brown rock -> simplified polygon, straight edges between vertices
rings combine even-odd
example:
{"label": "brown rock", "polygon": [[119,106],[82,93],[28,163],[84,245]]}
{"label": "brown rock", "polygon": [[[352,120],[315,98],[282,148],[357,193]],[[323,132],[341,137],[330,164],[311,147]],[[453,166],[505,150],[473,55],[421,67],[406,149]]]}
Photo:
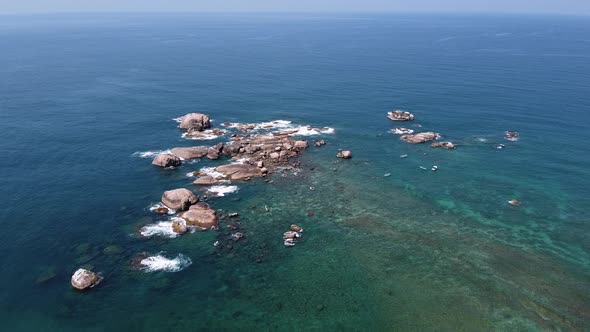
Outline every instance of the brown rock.
{"label": "brown rock", "polygon": [[269,157],[272,159],[279,159],[280,155],[280,154],[276,152],[271,152],[273,153],[270,153]]}
{"label": "brown rock", "polygon": [[243,180],[249,178],[256,177],[260,177],[262,174],[260,170],[257,166],[248,164],[227,164],[229,165],[224,165],[216,167],[216,171],[222,173],[231,180]]}
{"label": "brown rock", "polygon": [[456,148],[456,144],[455,146],[452,142],[436,142],[431,144],[431,147],[440,147],[448,150],[452,150]]}
{"label": "brown rock", "polygon": [[187,211],[182,213],[179,217],[183,218],[188,226],[194,226],[199,227],[205,229],[209,229],[213,227],[217,226],[217,218],[215,210],[211,209],[206,203],[201,202],[195,205],[194,205]]}
{"label": "brown rock", "polygon": [[425,142],[434,140],[439,138],[440,137],[438,133],[432,132],[421,132],[423,133],[419,133],[411,135],[401,135],[400,139],[409,143],[416,144],[423,143]]}
{"label": "brown rock", "polygon": [[219,181],[213,177],[208,175],[204,176],[202,176],[193,181],[192,183],[196,185],[210,185],[217,184]]}
{"label": "brown rock", "polygon": [[208,115],[199,113],[191,113],[183,116],[179,119],[180,123],[179,128],[187,130],[202,131],[210,127],[210,119]]}
{"label": "brown rock", "polygon": [[188,229],[185,223],[184,223],[180,221],[176,220],[172,222],[172,229],[175,233],[182,234],[186,233]]}
{"label": "brown rock", "polygon": [[186,160],[201,158],[207,156],[209,149],[208,147],[204,146],[198,146],[196,147],[180,147],[174,148],[170,151],[175,155]]}
{"label": "brown rock", "polygon": [[291,231],[298,232],[302,232],[302,228],[294,224],[293,223],[290,227]]}
{"label": "brown rock", "polygon": [[342,150],[344,151],[339,151],[337,155],[338,158],[348,159],[352,158],[352,152],[348,150]]}
{"label": "brown rock", "polygon": [[83,290],[94,287],[96,285],[101,281],[101,277],[96,273],[86,269],[80,268],[72,275],[71,279],[71,283],[73,287],[79,290]]}
{"label": "brown rock", "polygon": [[300,149],[304,149],[308,147],[308,142],[303,140],[299,140],[301,141],[295,141],[294,146],[295,148]]}
{"label": "brown rock", "polygon": [[215,160],[219,159],[219,156],[222,151],[224,147],[224,143],[220,143],[216,145],[209,148],[208,147],[207,153],[207,157],[208,159]]}
{"label": "brown rock", "polygon": [[163,204],[172,209],[177,210],[184,210],[188,209],[190,205],[198,203],[198,199],[190,190],[183,188],[176,189],[167,191],[163,193],[162,200]]}
{"label": "brown rock", "polygon": [[153,165],[161,167],[166,167],[177,166],[181,165],[181,161],[180,158],[174,155],[167,153],[161,153],[156,156],[152,162],[152,166]]}

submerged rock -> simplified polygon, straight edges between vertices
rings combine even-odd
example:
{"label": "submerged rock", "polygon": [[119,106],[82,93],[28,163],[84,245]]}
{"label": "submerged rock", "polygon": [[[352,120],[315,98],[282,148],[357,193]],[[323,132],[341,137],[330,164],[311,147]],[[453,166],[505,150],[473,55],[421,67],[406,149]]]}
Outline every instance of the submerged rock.
{"label": "submerged rock", "polygon": [[451,142],[436,142],[431,144],[431,147],[440,147],[448,150],[452,150],[456,148],[456,145]]}
{"label": "submerged rock", "polygon": [[440,138],[440,134],[433,132],[422,132],[417,134],[409,135],[404,135],[400,137],[400,139],[409,143],[416,144],[422,143],[434,140]]}
{"label": "submerged rock", "polygon": [[172,231],[178,234],[182,234],[186,233],[188,229],[185,222],[180,221],[178,220],[174,220],[172,223]]}
{"label": "submerged rock", "polygon": [[342,150],[344,151],[339,151],[337,154],[337,158],[349,159],[352,158],[352,152],[348,150]]}
{"label": "submerged rock", "polygon": [[396,111],[392,111],[388,112],[387,116],[390,120],[395,121],[409,121],[414,119],[414,115],[412,113],[399,110],[394,110]]}
{"label": "submerged rock", "polygon": [[210,127],[210,119],[208,115],[200,113],[189,113],[179,118],[180,123],[179,128],[184,129],[188,131],[202,131]]}
{"label": "submerged rock", "polygon": [[519,133],[515,131],[506,131],[505,134],[505,139],[511,141],[517,141],[519,137]]}
{"label": "submerged rock", "polygon": [[178,189],[170,190],[163,193],[162,199],[162,203],[171,209],[175,210],[179,210],[183,211],[188,209],[190,205],[195,204],[200,200],[189,190],[184,188],[180,188]]}
{"label": "submerged rock", "polygon": [[181,165],[181,159],[177,156],[172,154],[166,153],[161,153],[156,156],[152,162],[152,166],[153,165],[161,167],[166,167],[177,166]]}
{"label": "submerged rock", "polygon": [[71,283],[73,287],[79,290],[84,290],[96,286],[102,279],[97,273],[81,268],[73,274],[71,279]]}

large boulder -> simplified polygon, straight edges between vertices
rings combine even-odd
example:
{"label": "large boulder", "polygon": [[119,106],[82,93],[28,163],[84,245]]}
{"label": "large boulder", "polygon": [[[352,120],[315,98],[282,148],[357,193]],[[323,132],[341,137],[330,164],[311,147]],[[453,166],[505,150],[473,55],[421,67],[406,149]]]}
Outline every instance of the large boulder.
{"label": "large boulder", "polygon": [[207,156],[208,152],[208,147],[204,146],[197,146],[195,147],[179,147],[171,149],[171,153],[183,159],[187,160],[201,158]]}
{"label": "large boulder", "polygon": [[179,119],[180,124],[178,128],[184,129],[188,131],[202,131],[210,127],[210,119],[208,115],[199,113],[191,113],[183,116]]}
{"label": "large boulder", "polygon": [[395,121],[410,121],[414,119],[414,115],[412,113],[399,110],[394,110],[396,111],[390,111],[387,116],[390,120]]}
{"label": "large boulder", "polygon": [[244,164],[230,164],[226,165],[218,166],[215,170],[223,174],[231,180],[241,180],[254,177],[258,177],[262,176],[260,169],[256,165]]}
{"label": "large boulder", "polygon": [[352,152],[348,150],[338,151],[337,156],[339,158],[348,159],[352,158]]}
{"label": "large boulder", "polygon": [[209,229],[216,226],[218,221],[215,210],[211,209],[205,202],[200,202],[195,205],[191,206],[189,210],[181,214],[180,217],[186,221],[186,225],[205,229]]}
{"label": "large boulder", "polygon": [[101,281],[101,277],[96,273],[92,271],[80,268],[72,275],[71,279],[71,283],[73,287],[79,290],[83,290],[94,287],[96,285]]}
{"label": "large boulder", "polygon": [[438,133],[432,132],[421,132],[423,133],[419,133],[411,135],[401,135],[400,139],[409,143],[416,144],[422,143],[434,140],[439,138],[440,137]]}
{"label": "large boulder", "polygon": [[162,196],[162,203],[171,209],[178,210],[187,210],[191,205],[196,204],[199,200],[190,190],[183,188],[171,190],[165,192]]}
{"label": "large boulder", "polygon": [[196,185],[210,185],[217,184],[219,181],[213,177],[208,175],[204,175],[206,176],[202,176],[193,181],[192,183]]}
{"label": "large boulder", "polygon": [[161,153],[156,156],[152,162],[152,166],[153,165],[161,167],[166,167],[177,166],[181,165],[181,159],[175,155],[167,153]]}

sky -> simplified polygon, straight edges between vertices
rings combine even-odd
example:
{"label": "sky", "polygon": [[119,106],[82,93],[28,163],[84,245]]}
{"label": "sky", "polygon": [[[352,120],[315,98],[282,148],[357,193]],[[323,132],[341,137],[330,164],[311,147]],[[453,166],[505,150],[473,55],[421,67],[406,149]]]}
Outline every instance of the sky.
{"label": "sky", "polygon": [[467,13],[473,12],[486,13],[509,13],[590,15],[590,0],[0,0],[0,14],[29,13],[83,12],[386,12]]}

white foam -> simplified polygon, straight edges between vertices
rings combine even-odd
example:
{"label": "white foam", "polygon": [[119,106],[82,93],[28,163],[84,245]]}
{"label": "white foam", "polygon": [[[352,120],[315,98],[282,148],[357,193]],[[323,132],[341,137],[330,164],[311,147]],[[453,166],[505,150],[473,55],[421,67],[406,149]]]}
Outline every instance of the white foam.
{"label": "white foam", "polygon": [[160,236],[170,238],[176,238],[179,234],[173,231],[172,226],[172,221],[161,221],[156,223],[147,225],[140,229],[140,234],[145,237]]}
{"label": "white foam", "polygon": [[290,132],[288,136],[311,136],[325,134],[332,134],[335,132],[334,128],[328,127],[318,128],[314,128],[310,126],[299,126],[295,127],[288,128],[281,130],[281,132]]}
{"label": "white foam", "polygon": [[[215,170],[215,167],[204,167],[200,169],[199,172],[212,177],[216,179],[220,179],[225,177],[225,175]],[[196,173],[195,175],[193,171],[193,176],[196,176]]]}
{"label": "white foam", "polygon": [[395,128],[389,131],[392,133],[395,134],[410,134],[414,133],[414,130],[405,128]]}
{"label": "white foam", "polygon": [[[198,136],[190,136],[189,137],[188,132],[181,135],[182,138],[194,140],[211,140],[216,139],[225,135],[226,131],[224,130],[217,130],[207,129],[207,130],[200,132],[199,132]],[[217,132],[218,134],[215,133]]]}
{"label": "white foam", "polygon": [[138,151],[133,153],[132,156],[134,156],[142,158],[153,158],[158,155],[162,153],[170,153],[171,155],[171,151],[169,150],[151,150],[149,151]]}
{"label": "white foam", "polygon": [[207,191],[214,194],[218,197],[222,197],[228,194],[238,191],[238,187],[237,186],[229,185],[215,185],[217,186],[212,186],[207,189]]}
{"label": "white foam", "polygon": [[154,272],[158,271],[171,272],[177,272],[182,270],[191,265],[192,263],[191,259],[186,256],[182,254],[178,254],[176,257],[171,259],[166,257],[161,254],[156,255],[148,257],[140,261],[140,263],[143,267],[141,269],[146,272]]}

